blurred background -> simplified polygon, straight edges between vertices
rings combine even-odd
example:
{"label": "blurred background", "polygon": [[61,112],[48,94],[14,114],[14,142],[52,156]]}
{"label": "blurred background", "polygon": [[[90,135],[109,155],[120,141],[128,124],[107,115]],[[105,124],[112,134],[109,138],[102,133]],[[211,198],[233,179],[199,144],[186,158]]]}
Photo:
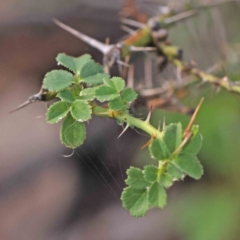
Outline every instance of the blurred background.
{"label": "blurred background", "polygon": [[[124,1],[96,0],[41,1],[31,0],[0,0],[0,7],[0,142],[0,239],[7,240],[76,240],[80,239],[119,240],[209,240],[238,240],[240,233],[240,182],[239,178],[240,164],[240,97],[223,90],[219,91],[208,84],[198,85],[190,89],[184,103],[189,107],[195,107],[203,95],[206,99],[196,120],[204,139],[202,149],[199,156],[205,171],[203,178],[198,181],[187,178],[182,182],[175,183],[168,191],[168,204],[163,210],[159,209],[150,210],[144,218],[138,219],[131,217],[127,211],[121,207],[120,194],[125,185],[126,169],[130,166],[140,167],[144,164],[153,163],[147,150],[139,150],[148,138],[130,129],[120,138],[116,138],[123,129],[111,120],[93,118],[87,125],[87,141],[69,158],[62,157],[72,153],[60,143],[59,136],[60,124],[48,125],[45,119],[46,107],[45,103],[36,103],[13,114],[7,114],[33,94],[39,92],[45,73],[57,67],[55,58],[60,51],[75,57],[88,52],[97,61],[102,63],[102,54],[55,26],[51,18],[56,18],[73,27],[103,42],[108,37],[111,43],[116,42],[126,34],[120,29],[119,14],[123,6]],[[185,60],[194,60],[204,71],[217,64],[223,66],[230,79],[240,80],[240,5],[235,1],[220,6],[203,10],[198,15],[174,25],[170,30],[170,39],[174,44],[182,47]],[[185,127],[190,117],[182,114],[155,108],[151,124],[156,125],[165,117],[167,123],[180,121]],[[158,13],[160,5],[175,1],[147,1],[137,1],[137,5],[141,11],[150,16]],[[154,86],[160,86],[161,78],[168,79],[168,73],[160,74],[154,69]],[[137,71],[136,82],[145,84],[141,72]],[[143,117],[147,115],[147,108],[141,107],[137,109]],[[138,63],[143,55],[139,54],[132,59]],[[224,73],[221,66],[217,72],[221,77]],[[178,1],[179,5],[188,3],[187,1]],[[199,4],[203,2],[190,1],[190,3]]]}

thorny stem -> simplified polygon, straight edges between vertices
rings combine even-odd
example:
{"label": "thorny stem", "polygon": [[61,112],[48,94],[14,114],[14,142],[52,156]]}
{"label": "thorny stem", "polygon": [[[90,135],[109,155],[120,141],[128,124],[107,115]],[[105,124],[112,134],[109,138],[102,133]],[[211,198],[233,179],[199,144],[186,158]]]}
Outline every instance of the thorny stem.
{"label": "thorny stem", "polygon": [[[201,70],[194,66],[192,66],[175,57],[174,57],[168,53],[168,48],[170,47],[164,44],[161,44],[161,49],[168,59],[171,62],[178,68],[176,69],[180,69],[182,73],[186,73],[188,75],[192,75],[196,77],[201,79],[203,81],[211,83],[226,89],[228,91],[240,94],[240,85],[236,84],[235,82],[231,82],[226,76],[222,78],[220,78],[212,74],[209,74]],[[177,47],[174,48],[178,49]],[[236,82],[239,83],[240,83],[240,82]]]}
{"label": "thorny stem", "polygon": [[104,108],[100,106],[94,105],[93,108],[93,113],[98,116],[103,117],[113,118],[118,119],[126,123],[132,127],[135,127],[140,129],[149,134],[151,137],[154,136],[157,138],[162,138],[163,136],[163,132],[161,132],[154,127],[150,124],[149,123],[142,120],[136,118],[128,114],[126,114],[116,111],[112,111],[106,108]]}

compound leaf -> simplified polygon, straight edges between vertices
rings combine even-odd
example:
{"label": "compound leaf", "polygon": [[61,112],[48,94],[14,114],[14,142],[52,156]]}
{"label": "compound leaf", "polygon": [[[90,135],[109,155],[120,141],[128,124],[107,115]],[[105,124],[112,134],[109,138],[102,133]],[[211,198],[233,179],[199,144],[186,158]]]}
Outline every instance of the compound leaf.
{"label": "compound leaf", "polygon": [[76,119],[78,121],[83,122],[88,120],[91,119],[91,115],[92,111],[91,107],[88,103],[88,102],[80,100],[76,100],[73,104],[71,108],[71,113],[74,119]]}
{"label": "compound leaf", "polygon": [[148,182],[144,179],[143,174],[141,170],[137,168],[131,167],[127,171],[128,178],[126,180],[126,184],[130,186],[131,188],[136,189],[144,189],[151,184]]}
{"label": "compound leaf", "polygon": [[122,91],[121,95],[123,103],[124,102],[133,102],[137,97],[137,93],[131,88],[126,88]]}
{"label": "compound leaf", "polygon": [[199,161],[195,156],[185,153],[181,153],[174,159],[174,163],[185,173],[191,177],[197,180],[198,179],[200,179],[203,174],[203,170],[202,166]]}
{"label": "compound leaf", "polygon": [[167,126],[164,131],[163,141],[166,143],[167,147],[172,155],[173,151],[174,152],[181,143],[182,139],[182,127],[180,123],[175,123]]}
{"label": "compound leaf", "polygon": [[63,70],[53,70],[45,75],[45,77],[43,81],[43,87],[51,91],[59,91],[64,89],[71,85],[74,81],[74,76],[68,72]]}
{"label": "compound leaf", "polygon": [[81,56],[76,58],[74,57],[69,56],[63,53],[59,53],[56,59],[58,63],[67,68],[76,74],[79,74],[81,69],[87,62],[91,60],[91,56],[87,54]]}
{"label": "compound leaf", "polygon": [[152,157],[156,158],[158,160],[164,160],[169,158],[170,156],[170,154],[168,149],[164,141],[161,139],[160,139],[157,138],[153,140],[149,147],[150,152]]}
{"label": "compound leaf", "polygon": [[121,199],[123,203],[123,207],[130,211],[131,216],[137,217],[141,217],[145,215],[148,210],[149,206],[148,198],[148,194],[146,189],[141,190],[133,189],[129,187],[128,187],[126,188],[125,188],[122,194]]}
{"label": "compound leaf", "polygon": [[157,180],[158,175],[158,171],[159,171],[157,167],[155,166],[145,166],[144,169],[144,179],[150,182],[153,182]]}
{"label": "compound leaf", "polygon": [[102,86],[98,87],[95,91],[95,95],[98,100],[102,102],[112,100],[118,97],[119,95],[116,90],[111,87],[107,86]]}
{"label": "compound leaf", "polygon": [[47,121],[50,123],[56,123],[63,119],[66,116],[70,109],[70,104],[66,103],[68,102],[59,101],[61,102],[57,102],[50,106],[47,113]]}
{"label": "compound leaf", "polygon": [[162,208],[166,205],[167,197],[166,191],[164,189],[162,185],[158,182],[154,182],[151,186],[149,190],[149,201],[150,205],[154,207],[158,207]]}
{"label": "compound leaf", "polygon": [[86,129],[84,124],[76,120],[70,115],[68,115],[66,119],[63,122],[60,132],[60,138],[62,142],[66,147],[73,148],[73,149],[81,145],[85,139],[86,137]]}

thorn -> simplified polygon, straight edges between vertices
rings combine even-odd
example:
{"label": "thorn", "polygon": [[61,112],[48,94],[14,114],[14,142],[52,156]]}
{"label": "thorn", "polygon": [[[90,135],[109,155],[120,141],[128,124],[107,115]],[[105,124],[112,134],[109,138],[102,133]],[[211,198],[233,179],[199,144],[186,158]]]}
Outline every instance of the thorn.
{"label": "thorn", "polygon": [[72,153],[69,155],[62,155],[63,157],[68,158],[72,156],[73,156],[74,152],[75,152],[74,149],[73,149]]}
{"label": "thorn", "polygon": [[152,136],[151,139],[144,144],[141,148],[141,150],[149,146],[153,140]]}
{"label": "thorn", "polygon": [[146,120],[144,121],[147,123],[149,123],[152,112],[152,106],[151,106]]}
{"label": "thorn", "polygon": [[44,90],[42,87],[39,92],[39,93],[33,95],[29,97],[30,98],[15,109],[9,112],[10,114],[23,108],[30,104],[38,101],[42,101],[42,95],[44,91]]}
{"label": "thorn", "polygon": [[181,143],[177,148],[172,154],[170,158],[179,152],[183,147],[189,140],[192,136],[192,133],[191,132],[187,132],[185,136],[184,137],[183,141]]}
{"label": "thorn", "polygon": [[165,19],[165,24],[169,25],[182,20],[193,16],[197,14],[198,13],[194,10],[191,10],[183,12],[171,17]]}
{"label": "thorn", "polygon": [[195,111],[192,116],[188,125],[184,132],[184,138],[187,134],[188,133],[189,133],[191,129],[197,115],[199,111],[201,106],[204,99],[205,98],[202,98],[199,103],[195,110]]}
{"label": "thorn", "polygon": [[139,28],[143,28],[146,27],[146,24],[144,24],[134,20],[124,18],[123,17],[120,21],[125,24],[135,27]]}
{"label": "thorn", "polygon": [[65,30],[79,39],[80,39],[86,43],[94,48],[98,49],[98,50],[104,54],[108,53],[112,48],[113,47],[112,45],[108,45],[101,42],[80,32],[55,19],[53,19],[54,23],[60,27]]}
{"label": "thorn", "polygon": [[155,47],[142,47],[130,46],[129,48],[131,52],[146,52],[153,51],[157,51],[157,48]]}
{"label": "thorn", "polygon": [[23,108],[32,103],[34,103],[28,100],[26,101],[20,105],[15,109],[9,112],[9,114],[10,114],[19,110]]}
{"label": "thorn", "polygon": [[166,122],[165,116],[164,115],[162,126],[162,131],[164,131],[165,130]]}
{"label": "thorn", "polygon": [[129,127],[131,125],[127,124],[123,130],[117,138],[120,138],[125,132]]}
{"label": "thorn", "polygon": [[124,25],[121,25],[121,29],[124,31],[125,31],[131,35],[135,35],[136,33],[136,31]]}

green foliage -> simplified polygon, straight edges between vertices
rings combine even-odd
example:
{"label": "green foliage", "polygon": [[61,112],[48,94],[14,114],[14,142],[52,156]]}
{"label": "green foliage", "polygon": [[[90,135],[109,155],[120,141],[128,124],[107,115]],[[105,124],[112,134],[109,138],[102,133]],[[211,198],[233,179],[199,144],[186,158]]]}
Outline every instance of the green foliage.
{"label": "green foliage", "polygon": [[[121,197],[124,207],[129,210],[131,215],[137,217],[144,216],[149,209],[155,207],[162,208],[166,205],[167,199],[167,195],[166,191],[176,180],[181,180],[187,175],[195,179],[199,179],[203,173],[202,167],[196,156],[201,147],[202,141],[201,135],[198,132],[198,126],[193,126],[191,132],[185,133],[180,123],[170,124],[162,131],[156,129],[148,123],[135,118],[128,114],[130,105],[137,97],[137,93],[130,88],[125,88],[125,81],[119,77],[111,77],[105,73],[102,66],[94,62],[88,54],[77,58],[71,57],[64,54],[59,54],[56,58],[59,64],[67,68],[70,72],[62,70],[53,70],[45,76],[43,84],[44,88],[50,92],[55,91],[60,101],[49,107],[47,114],[47,121],[50,123],[56,123],[63,119],[60,134],[60,139],[65,146],[73,149],[80,146],[84,141],[86,137],[86,130],[84,122],[88,121],[92,118],[92,114],[107,117],[115,118],[119,124],[125,123],[133,127],[137,127],[151,135],[151,141],[149,145],[149,150],[152,157],[156,159],[156,166],[144,166],[143,170],[137,168],[131,167],[127,171],[126,187],[123,192]],[[100,106],[100,102],[107,102],[109,108],[104,108]]]}
{"label": "green foliage", "polygon": [[[62,142],[66,147],[75,148],[81,145],[85,139],[86,131],[84,123],[92,118],[92,111],[93,101],[96,97],[97,100],[102,102],[111,100],[109,103],[109,108],[114,111],[126,111],[129,107],[131,101],[138,95],[132,90],[124,89],[125,83],[123,79],[116,77],[110,78],[108,74],[104,73],[102,66],[94,62],[89,55],[84,55],[77,58],[69,56],[65,54],[59,54],[56,59],[59,65],[62,65],[72,72],[72,73],[62,70],[54,70],[46,74],[43,83],[44,88],[50,92],[53,91],[57,92],[57,96],[61,101],[55,103],[48,109],[47,116],[47,121],[50,123],[56,123],[63,119],[60,136]],[[122,93],[124,96],[124,102],[122,99]]]}
{"label": "green foliage", "polygon": [[74,119],[81,122],[88,121],[91,117],[92,112],[91,107],[88,102],[80,100],[76,100],[72,105],[71,109],[71,113]]}
{"label": "green foliage", "polygon": [[122,101],[125,102],[133,102],[137,97],[137,95],[135,91],[134,91],[130,88],[125,88],[122,92]]}
{"label": "green foliage", "polygon": [[82,68],[85,64],[91,60],[91,56],[87,54],[81,56],[77,58],[72,57],[62,53],[59,53],[56,59],[59,64],[65,67],[71,71],[76,74],[79,74]]}
{"label": "green foliage", "polygon": [[56,123],[63,119],[66,116],[70,109],[70,105],[66,102],[62,101],[63,102],[58,102],[52,105],[48,110],[47,117],[47,121],[50,123]]}
{"label": "green foliage", "polygon": [[68,115],[66,119],[63,122],[60,133],[60,138],[63,144],[65,144],[66,147],[73,148],[73,149],[77,147],[82,144],[86,137],[86,131],[85,126],[83,123],[79,122],[76,120],[70,115]]}
{"label": "green foliage", "polygon": [[74,81],[74,76],[70,73],[63,70],[54,70],[48,73],[47,73],[43,81],[43,86],[44,88],[49,90],[50,91],[60,91],[70,86]]}
{"label": "green foliage", "polygon": [[[181,124],[177,123],[178,124],[171,124],[165,128],[161,135],[151,141],[149,148],[152,157],[158,161],[158,166],[145,166],[144,170],[133,168],[131,167],[127,172],[128,177],[126,181],[128,187],[124,189],[122,196],[123,206],[130,211],[131,216],[141,217],[146,214],[149,208],[154,207],[163,208],[166,204],[167,198],[166,189],[170,187],[173,183],[175,181],[183,179],[184,175],[187,175],[195,179],[199,179],[202,175],[203,171],[201,164],[195,156],[199,150],[199,146],[201,146],[201,138],[199,134],[192,131],[192,135],[197,134],[189,140],[186,146],[180,144],[184,141],[184,135]],[[129,195],[135,190],[139,190],[142,189],[142,195],[144,195],[144,208],[139,208],[139,212],[135,207],[131,207],[139,204],[139,198],[131,198]],[[195,125],[192,129],[196,129]],[[127,201],[131,200],[131,204]],[[134,200],[136,201],[134,205]],[[146,198],[147,195],[147,202]]]}
{"label": "green foliage", "polygon": [[73,92],[67,89],[65,89],[61,91],[57,94],[57,98],[58,97],[63,101],[71,103],[75,101],[76,99],[76,98],[73,93]]}

